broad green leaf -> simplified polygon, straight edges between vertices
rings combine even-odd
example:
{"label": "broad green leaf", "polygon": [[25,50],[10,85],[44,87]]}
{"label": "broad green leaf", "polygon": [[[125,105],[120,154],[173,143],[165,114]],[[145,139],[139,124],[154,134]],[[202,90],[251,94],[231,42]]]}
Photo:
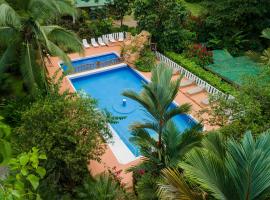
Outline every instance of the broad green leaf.
{"label": "broad green leaf", "polygon": [[38,167],[36,170],[36,171],[39,175],[42,179],[45,175],[46,173],[46,170],[42,167]]}
{"label": "broad green leaf", "polygon": [[21,172],[23,176],[27,176],[28,174],[28,169],[25,167],[24,166],[21,170]]}
{"label": "broad green leaf", "polygon": [[25,155],[20,156],[19,160],[21,165],[24,166],[29,162],[29,157],[26,153]]}
{"label": "broad green leaf", "polygon": [[35,191],[39,185],[39,182],[40,178],[32,174],[30,174],[29,176],[28,174],[27,181],[28,179]]}
{"label": "broad green leaf", "polygon": [[43,160],[47,159],[47,156],[45,154],[41,154],[40,156],[39,154],[39,159],[45,159]]}
{"label": "broad green leaf", "polygon": [[21,195],[19,191],[17,190],[11,190],[12,195],[18,198],[21,198]]}

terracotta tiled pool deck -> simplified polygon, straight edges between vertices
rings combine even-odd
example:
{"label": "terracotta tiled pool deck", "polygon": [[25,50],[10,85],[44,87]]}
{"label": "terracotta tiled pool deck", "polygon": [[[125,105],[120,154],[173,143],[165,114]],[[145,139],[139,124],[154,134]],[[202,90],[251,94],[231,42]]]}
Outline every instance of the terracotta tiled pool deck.
{"label": "terracotta tiled pool deck", "polygon": [[[101,162],[94,161],[90,161],[88,166],[91,172],[94,176],[104,171],[109,168],[111,169],[115,167],[118,170],[123,170],[120,174],[122,178],[122,182],[127,184],[127,186],[132,186],[132,174],[125,171],[130,167],[138,164],[142,160],[138,159],[130,163],[124,165],[119,163],[110,148],[105,144],[106,150],[104,154],[101,158]],[[192,105],[192,110],[190,114],[193,116],[196,116],[198,111],[205,107],[199,102],[209,96],[204,90],[203,92],[197,94],[191,95],[186,94],[187,90],[188,90],[197,86],[193,85],[178,89],[180,90],[175,100],[179,104],[188,103]],[[71,54],[68,56],[72,59],[74,59],[110,52],[117,52],[119,55],[121,50],[121,45],[118,43],[113,46],[93,48],[93,47],[86,49],[84,55],[80,55],[76,53],[75,54]],[[53,76],[59,70],[58,77],[62,76],[62,71],[58,69],[60,69],[58,64],[60,61],[60,59],[56,57],[51,57],[51,61],[48,65],[47,69],[48,69],[49,76]],[[68,90],[71,92],[75,92],[73,88],[67,77],[65,77],[61,86],[61,92]],[[204,124],[205,130],[212,130],[214,127],[209,126],[208,124]],[[141,73],[146,77],[144,78],[151,79],[151,73]],[[208,115],[203,115],[205,116],[201,116],[202,119],[206,119]]]}

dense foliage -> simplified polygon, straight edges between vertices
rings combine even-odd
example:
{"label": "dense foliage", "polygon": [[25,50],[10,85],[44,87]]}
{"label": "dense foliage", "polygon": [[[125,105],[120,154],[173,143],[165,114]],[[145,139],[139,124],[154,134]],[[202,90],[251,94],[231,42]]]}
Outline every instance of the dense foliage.
{"label": "dense foliage", "polygon": [[[58,85],[52,87],[49,94],[36,93],[31,100],[27,97],[18,100],[8,101],[2,112],[10,116],[6,119],[12,121],[14,127],[12,140],[14,148],[17,152],[28,151],[31,146],[36,146],[46,153],[48,159],[44,162],[44,166],[47,170],[46,176],[42,182],[40,188],[42,195],[45,199],[70,193],[76,186],[81,184],[84,177],[88,175],[87,163],[90,159],[97,160],[104,151],[102,144],[104,139],[110,137],[110,133],[107,126],[107,117],[96,109],[96,102],[92,99],[86,96],[81,98],[76,94],[68,94],[70,93],[59,94]],[[9,114],[9,110],[13,110],[13,114]]]}
{"label": "dense foliage", "polygon": [[0,0],[0,11],[1,15],[0,20],[0,44],[4,49],[0,59],[0,76],[2,77],[4,73],[12,74],[12,76],[19,77],[30,92],[34,90],[36,86],[47,89],[46,70],[45,64],[49,55],[61,57],[60,58],[65,62],[70,65],[68,56],[64,53],[63,49],[69,49],[73,51],[80,52],[82,51],[82,47],[78,38],[71,32],[57,25],[48,25],[55,18],[64,14],[74,15],[76,11],[70,1],[66,0],[61,1],[57,0],[46,0],[48,1],[38,0],[35,1],[29,0],[22,1],[18,0],[5,0],[7,1]]}
{"label": "dense foliage", "polygon": [[2,122],[3,119],[0,115],[0,165],[8,163],[8,162],[11,157],[11,146],[10,141],[11,135],[11,128],[9,126]]}
{"label": "dense foliage", "polygon": [[180,52],[188,46],[195,35],[185,28],[184,24],[186,21],[188,13],[183,5],[181,1],[169,0],[135,0],[134,5],[134,12],[135,18],[138,22],[138,28],[141,30],[145,30],[149,31],[152,35],[153,41],[158,43],[159,49],[164,50],[168,50]]}
{"label": "dense foliage", "polygon": [[144,50],[140,52],[140,56],[139,59],[136,60],[135,64],[136,68],[140,71],[146,72],[150,72],[152,70],[156,63],[156,57],[154,53],[148,48],[145,48]]}
{"label": "dense foliage", "polygon": [[175,62],[182,66],[186,69],[188,70],[199,77],[218,89],[226,93],[233,94],[235,94],[235,90],[236,90],[233,86],[228,83],[224,81],[219,77],[212,73],[208,71],[207,71],[193,61],[183,56],[183,55],[171,52],[166,52],[166,56],[167,56]]}
{"label": "dense foliage", "polygon": [[194,61],[199,65],[202,67],[204,67],[212,63],[213,63],[213,53],[206,48],[207,47],[201,44],[192,44],[194,45],[190,45],[184,53],[184,55],[188,58],[189,58]]}
{"label": "dense foliage", "polygon": [[12,158],[6,166],[10,169],[9,170],[7,177],[2,180],[0,178],[0,199],[12,199],[10,200],[16,199],[20,200],[27,199],[32,200],[36,199],[40,199],[40,195],[37,192],[41,179],[43,179],[47,171],[41,166],[41,162],[47,159],[45,154],[40,152],[37,148],[33,147],[28,153],[22,153],[15,158]]}
{"label": "dense foliage", "polygon": [[123,187],[122,187],[121,183],[113,174],[109,173],[103,173],[94,178],[88,178],[84,181],[83,185],[79,187],[76,189],[77,197],[78,199],[85,200],[95,199],[102,200],[126,200],[131,199],[131,194],[127,193]]}
{"label": "dense foliage", "polygon": [[269,75],[270,73],[268,69],[260,75],[256,77],[250,78],[247,77],[244,84],[235,95],[235,99],[228,100],[221,98],[214,97],[211,101],[210,108],[203,111],[202,114],[206,111],[209,115],[207,122],[214,126],[219,126],[221,127],[220,131],[224,134],[230,136],[240,139],[243,134],[248,130],[252,131],[253,134],[256,135],[269,129],[270,127],[270,100]]}
{"label": "dense foliage", "polygon": [[262,30],[269,27],[270,21],[270,10],[268,9],[270,6],[270,1],[266,0],[204,0],[205,5],[204,5],[206,14],[205,17],[205,30],[210,34],[210,38],[214,39],[216,44],[213,48],[226,48],[232,52],[230,53],[239,53],[240,50],[247,50],[249,49],[258,50],[262,49],[263,45],[263,41],[259,37]]}

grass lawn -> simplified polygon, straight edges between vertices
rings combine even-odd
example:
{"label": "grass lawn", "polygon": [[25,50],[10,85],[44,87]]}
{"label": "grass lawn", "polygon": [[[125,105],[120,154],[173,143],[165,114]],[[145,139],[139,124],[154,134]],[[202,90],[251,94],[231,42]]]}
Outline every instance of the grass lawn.
{"label": "grass lawn", "polygon": [[183,2],[187,9],[191,11],[192,15],[197,16],[199,16],[202,10],[203,10],[203,6],[198,3],[189,3],[184,0],[180,0]]}

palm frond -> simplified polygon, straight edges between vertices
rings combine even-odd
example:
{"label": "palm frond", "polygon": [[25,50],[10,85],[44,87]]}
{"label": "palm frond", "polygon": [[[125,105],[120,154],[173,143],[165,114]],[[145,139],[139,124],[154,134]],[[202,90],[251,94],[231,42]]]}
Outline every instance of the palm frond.
{"label": "palm frond", "polygon": [[1,26],[3,27],[0,27],[0,42],[2,46],[7,46],[17,41],[18,39],[18,34],[17,30],[16,30],[13,28],[5,26]]}
{"label": "palm frond", "polygon": [[57,56],[62,59],[65,64],[66,65],[70,68],[72,68],[72,66],[70,58],[66,55],[62,49],[57,46],[57,45],[50,41],[48,41],[48,43],[47,47],[49,51],[49,53],[53,56]]}
{"label": "palm frond", "polygon": [[0,3],[0,25],[3,26],[7,26],[19,28],[21,26],[20,17],[19,17],[14,9],[6,3],[2,3],[1,5]]}
{"label": "palm frond", "polygon": [[163,182],[159,182],[158,185],[158,195],[160,199],[169,200],[203,200],[204,198],[202,193],[196,191],[188,185],[184,179],[183,175],[180,174],[179,171],[172,169],[167,168],[162,170],[162,174]]}
{"label": "palm frond", "polygon": [[74,33],[63,28],[58,26],[42,26],[41,28],[43,29],[47,36],[49,40],[67,49],[71,50],[75,52],[84,53],[81,41],[79,39]]}
{"label": "palm frond", "polygon": [[18,47],[18,45],[12,44],[8,46],[3,53],[0,60],[0,74],[6,71],[7,68],[8,70],[8,67],[15,63],[16,56],[16,52]]}
{"label": "palm frond", "polygon": [[167,120],[168,120],[176,116],[177,115],[189,113],[191,109],[191,105],[187,103],[185,104],[180,105],[182,106],[178,106],[174,108],[173,108],[167,112],[166,111],[165,118]]}
{"label": "palm frond", "polygon": [[228,150],[229,156],[226,165],[230,173],[234,178],[233,180],[238,187],[234,188],[246,199],[256,199],[270,189],[270,135],[263,134],[255,141],[251,133],[249,132],[244,135],[241,144],[234,140],[230,140],[228,143]]}
{"label": "palm frond", "polygon": [[24,82],[25,82],[28,87],[29,90],[31,91],[35,85],[35,75],[33,71],[34,66],[36,63],[34,57],[33,58],[34,53],[32,48],[30,44],[28,43],[27,42],[24,49],[22,49],[22,57],[20,65],[20,67]]}
{"label": "palm frond", "polygon": [[77,12],[76,11],[75,7],[73,6],[71,1],[65,0],[45,0],[47,1],[39,0],[30,0],[28,6],[28,10],[30,10],[32,15],[34,19],[43,20],[47,20],[55,18],[60,16],[67,15],[75,16]]}

